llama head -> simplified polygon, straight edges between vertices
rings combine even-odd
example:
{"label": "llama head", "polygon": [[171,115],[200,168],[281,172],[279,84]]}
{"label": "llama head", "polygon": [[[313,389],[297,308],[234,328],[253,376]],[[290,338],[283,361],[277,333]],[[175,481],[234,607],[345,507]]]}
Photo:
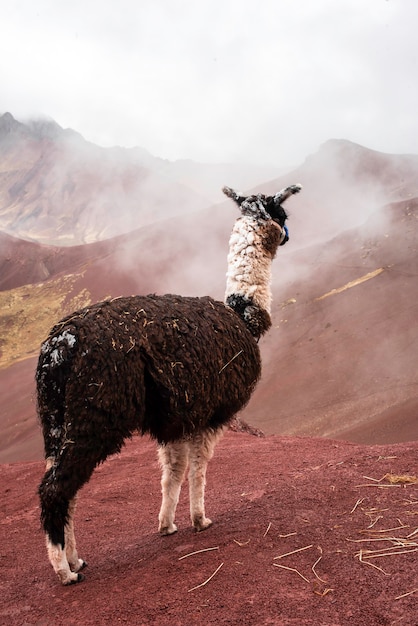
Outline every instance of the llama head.
{"label": "llama head", "polygon": [[223,193],[234,200],[239,207],[242,214],[262,221],[272,220],[279,225],[282,231],[282,235],[280,245],[284,245],[289,239],[288,230],[285,223],[288,216],[282,204],[289,196],[299,192],[303,188],[299,183],[285,188],[277,193],[273,196],[267,196],[263,194],[250,195],[246,197],[239,194],[229,187],[223,187]]}

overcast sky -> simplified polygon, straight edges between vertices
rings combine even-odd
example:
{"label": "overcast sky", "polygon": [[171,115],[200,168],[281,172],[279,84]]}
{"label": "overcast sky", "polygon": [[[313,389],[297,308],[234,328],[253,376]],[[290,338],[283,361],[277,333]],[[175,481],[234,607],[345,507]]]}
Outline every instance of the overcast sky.
{"label": "overcast sky", "polygon": [[100,145],[142,146],[160,158],[189,158],[204,162],[244,161],[277,166],[297,165],[329,138],[345,138],[384,152],[418,152],[418,1],[411,0],[0,0],[0,113],[11,112],[18,120],[46,116],[81,133],[85,138]]}

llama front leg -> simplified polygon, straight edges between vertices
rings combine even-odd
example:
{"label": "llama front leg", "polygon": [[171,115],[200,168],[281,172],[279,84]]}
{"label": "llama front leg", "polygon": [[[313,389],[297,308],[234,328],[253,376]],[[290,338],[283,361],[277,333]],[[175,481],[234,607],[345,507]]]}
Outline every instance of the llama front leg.
{"label": "llama front leg", "polygon": [[189,461],[190,465],[189,472],[190,512],[192,524],[197,531],[201,531],[211,526],[212,522],[205,514],[205,505],[204,501],[205,493],[207,464],[212,457],[216,443],[221,436],[221,432],[211,433],[202,433],[198,435],[190,442]]}
{"label": "llama front leg", "polygon": [[158,451],[159,460],[162,468],[162,477],[161,481],[162,491],[162,502],[159,517],[159,532],[164,535],[174,534],[178,529],[174,522],[176,509],[180,494],[181,488],[188,462],[188,448],[187,443],[182,441],[168,444],[161,446]]}

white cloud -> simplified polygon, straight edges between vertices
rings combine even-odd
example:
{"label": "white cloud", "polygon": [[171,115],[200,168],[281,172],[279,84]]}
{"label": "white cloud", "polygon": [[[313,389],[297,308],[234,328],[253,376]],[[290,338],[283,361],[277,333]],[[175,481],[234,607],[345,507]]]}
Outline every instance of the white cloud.
{"label": "white cloud", "polygon": [[265,0],[259,3],[252,0],[99,0],[36,0],[21,0],[2,7],[2,38],[0,42],[0,73],[2,77],[0,112],[9,111],[18,118],[42,114],[52,117],[62,126],[75,128],[90,140],[103,145],[141,145],[160,157],[217,161],[244,160],[277,165],[296,164],[330,137],[343,137],[386,152],[418,152],[417,111],[418,99],[417,71],[418,47],[414,31],[418,22],[418,4],[411,0],[368,0],[366,11],[364,0]]}

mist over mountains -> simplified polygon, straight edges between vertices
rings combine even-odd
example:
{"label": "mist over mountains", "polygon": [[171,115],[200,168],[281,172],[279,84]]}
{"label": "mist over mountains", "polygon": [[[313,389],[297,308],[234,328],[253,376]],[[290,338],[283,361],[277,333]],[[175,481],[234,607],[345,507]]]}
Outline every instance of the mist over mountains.
{"label": "mist over mountains", "polygon": [[338,437],[370,442],[418,439],[417,321],[418,213],[418,155],[385,155],[341,139],[330,139],[294,170],[285,173],[247,166],[197,164],[190,161],[172,163],[153,156],[141,149],[101,148],[85,141],[76,131],[63,129],[51,121],[21,123],[6,113],[0,119],[0,390],[2,401],[0,416],[0,461],[41,458],[41,443],[35,414],[33,373],[40,344],[50,326],[66,313],[100,299],[135,293],[178,293],[223,298],[229,234],[237,212],[233,204],[219,193],[224,184],[246,191],[273,193],[290,183],[302,183],[304,191],[288,203],[290,240],[273,263],[273,330],[262,340],[263,378],[242,417],[267,432]]}
{"label": "mist over mountains", "polygon": [[244,182],[250,185],[274,175],[274,169],[227,165],[204,165],[186,161],[172,162],[153,156],[144,149],[102,148],[84,140],[81,135],[70,129],[64,130],[52,120],[33,121],[24,124],[15,120],[9,112],[0,117],[0,230],[15,236],[48,244],[75,245],[108,239],[159,220],[198,211],[223,198],[220,180],[227,174],[239,188]]}

